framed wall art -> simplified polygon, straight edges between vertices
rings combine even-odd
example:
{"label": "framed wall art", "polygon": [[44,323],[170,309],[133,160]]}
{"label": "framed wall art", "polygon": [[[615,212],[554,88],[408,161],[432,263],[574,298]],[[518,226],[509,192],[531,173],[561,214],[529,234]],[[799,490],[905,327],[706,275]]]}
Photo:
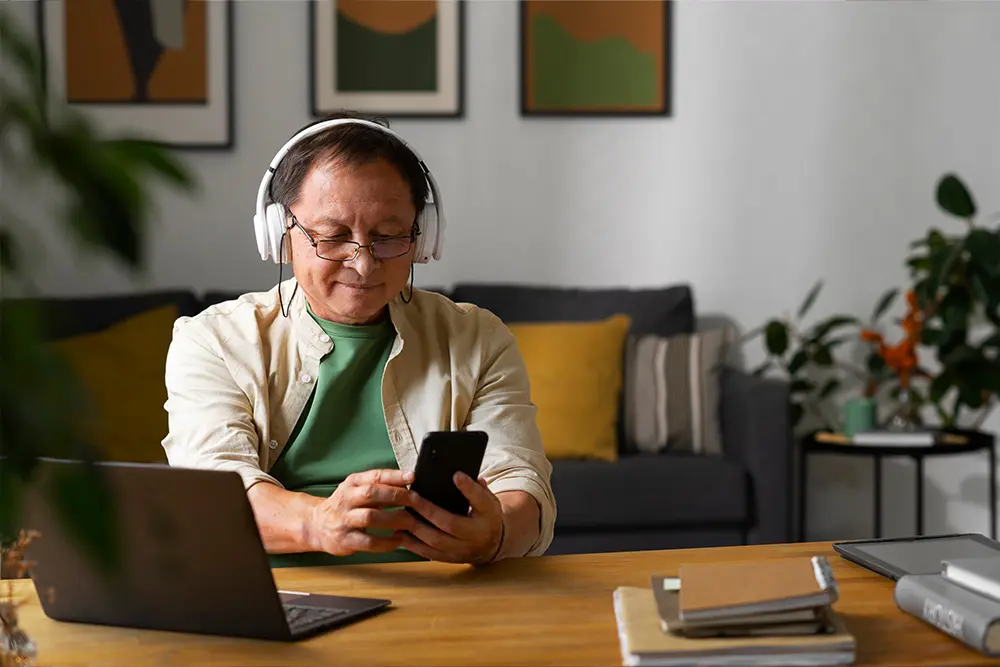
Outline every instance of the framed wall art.
{"label": "framed wall art", "polygon": [[520,17],[521,111],[523,115],[556,116],[583,115],[671,115],[672,2],[668,0],[519,0]]}
{"label": "framed wall art", "polygon": [[233,70],[233,0],[38,0],[38,28],[44,56],[47,88],[52,97],[85,111],[94,122],[108,131],[138,134],[162,144],[180,148],[223,149],[232,147],[234,127]]}
{"label": "framed wall art", "polygon": [[465,0],[310,0],[310,93],[312,115],[321,116],[342,109],[390,117],[461,117],[464,112],[464,26]]}

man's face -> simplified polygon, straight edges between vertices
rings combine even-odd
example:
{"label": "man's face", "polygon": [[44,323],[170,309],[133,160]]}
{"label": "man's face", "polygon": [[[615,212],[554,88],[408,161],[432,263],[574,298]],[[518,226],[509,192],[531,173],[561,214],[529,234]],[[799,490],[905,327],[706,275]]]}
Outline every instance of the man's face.
{"label": "man's face", "polygon": [[[409,236],[416,216],[410,188],[397,169],[383,159],[358,167],[350,168],[340,164],[321,163],[309,173],[303,183],[298,201],[291,208],[292,214],[314,240],[352,240],[363,245],[388,237]],[[315,314],[322,318],[346,324],[364,324],[379,320],[387,304],[405,287],[409,278],[414,244],[399,258],[375,260],[368,248],[361,249],[353,261],[337,262],[320,258],[300,228],[293,226],[288,231],[292,254],[293,272]]]}

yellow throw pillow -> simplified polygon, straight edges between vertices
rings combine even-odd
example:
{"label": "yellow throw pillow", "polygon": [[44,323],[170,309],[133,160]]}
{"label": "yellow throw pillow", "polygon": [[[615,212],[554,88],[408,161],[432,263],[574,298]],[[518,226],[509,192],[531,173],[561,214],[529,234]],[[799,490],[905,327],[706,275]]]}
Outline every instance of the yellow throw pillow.
{"label": "yellow throw pillow", "polygon": [[616,315],[602,321],[590,322],[526,323],[509,325],[527,367],[533,402],[538,406],[538,423],[547,456],[551,459],[591,459],[615,461],[618,457],[617,423],[620,393],[623,385],[623,348],[631,322],[628,316]]}
{"label": "yellow throw pillow", "polygon": [[104,330],[58,341],[52,344],[68,361],[91,402],[84,409],[86,435],[99,450],[104,461],[161,462],[166,460],[161,443],[167,432],[165,373],[166,356],[172,337],[172,327],[179,314],[175,305],[150,310],[121,321]]}

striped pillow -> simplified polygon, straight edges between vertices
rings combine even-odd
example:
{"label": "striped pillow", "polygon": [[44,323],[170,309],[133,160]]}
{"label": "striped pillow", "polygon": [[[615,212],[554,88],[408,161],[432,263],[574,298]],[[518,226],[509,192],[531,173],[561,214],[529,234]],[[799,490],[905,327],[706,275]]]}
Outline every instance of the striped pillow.
{"label": "striped pillow", "polygon": [[626,345],[624,403],[624,423],[627,449],[644,452],[684,451],[708,455],[721,455],[722,449],[719,415],[719,368],[724,361],[728,346],[733,340],[732,328],[723,327],[700,332],[665,337],[650,335],[628,338]]}

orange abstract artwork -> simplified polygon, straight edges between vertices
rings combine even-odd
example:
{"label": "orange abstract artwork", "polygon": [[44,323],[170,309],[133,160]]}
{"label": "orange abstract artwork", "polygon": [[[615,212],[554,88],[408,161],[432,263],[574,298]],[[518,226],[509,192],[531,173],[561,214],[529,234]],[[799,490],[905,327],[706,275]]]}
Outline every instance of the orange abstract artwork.
{"label": "orange abstract artwork", "polygon": [[205,104],[208,98],[207,19],[206,0],[87,0],[87,2],[65,2],[65,57],[67,102],[88,103],[168,104],[172,103]]}

